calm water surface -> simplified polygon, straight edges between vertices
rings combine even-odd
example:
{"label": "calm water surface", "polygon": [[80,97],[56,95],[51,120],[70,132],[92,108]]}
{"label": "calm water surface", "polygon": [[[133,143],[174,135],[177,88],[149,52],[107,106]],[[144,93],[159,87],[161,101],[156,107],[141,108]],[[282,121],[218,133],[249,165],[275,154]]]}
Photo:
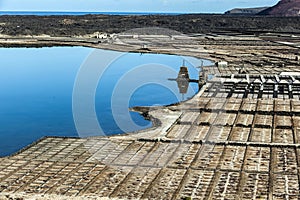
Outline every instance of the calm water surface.
{"label": "calm water surface", "polygon": [[[53,47],[51,48],[0,48],[0,103],[0,156],[5,156],[13,153],[28,145],[44,136],[72,136],[79,137],[74,123],[72,109],[72,94],[75,82],[79,69],[94,50],[95,49],[80,47]],[[123,133],[122,129],[116,124],[111,109],[111,98],[120,79],[134,68],[147,64],[156,63],[173,68],[176,75],[183,61],[183,57],[169,55],[147,54],[142,54],[129,53],[112,62],[99,81],[95,95],[95,109],[98,117],[99,123],[103,130],[107,135]],[[159,80],[152,80],[149,84],[138,86],[128,101],[128,107],[137,106],[166,105],[172,103],[178,102],[179,93],[175,94],[167,88],[156,84]],[[191,78],[197,78],[198,74],[198,70],[193,66],[200,66],[202,61],[192,58],[185,57],[187,65],[191,74]],[[151,123],[143,119],[139,114],[130,112],[131,119],[137,124],[144,128],[150,127]],[[198,91],[197,84],[190,84],[189,92],[183,96],[188,99]],[[175,78],[174,73],[164,74],[158,72],[160,81],[168,81],[167,78]],[[134,77],[137,79],[143,79],[143,74]],[[176,82],[172,82],[176,88]]]}

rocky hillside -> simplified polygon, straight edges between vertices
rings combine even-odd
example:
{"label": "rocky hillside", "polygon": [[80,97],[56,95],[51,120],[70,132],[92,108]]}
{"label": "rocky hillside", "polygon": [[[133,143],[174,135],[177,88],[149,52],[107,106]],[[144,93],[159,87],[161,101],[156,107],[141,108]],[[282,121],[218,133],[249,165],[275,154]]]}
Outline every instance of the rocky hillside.
{"label": "rocky hillside", "polygon": [[279,3],[274,6],[267,9],[259,13],[259,15],[263,15],[280,16],[300,16],[300,0],[280,0]]}
{"label": "rocky hillside", "polygon": [[265,10],[270,7],[259,7],[257,8],[236,8],[225,12],[226,15],[254,15],[261,12],[261,11]]}

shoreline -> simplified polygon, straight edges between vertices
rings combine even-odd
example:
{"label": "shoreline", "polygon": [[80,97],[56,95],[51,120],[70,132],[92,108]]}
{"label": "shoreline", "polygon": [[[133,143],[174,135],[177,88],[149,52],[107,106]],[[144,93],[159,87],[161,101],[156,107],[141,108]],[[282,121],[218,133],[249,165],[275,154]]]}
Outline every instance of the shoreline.
{"label": "shoreline", "polygon": [[[75,47],[79,46],[84,47],[100,49],[106,50],[117,51],[132,53],[141,53],[164,54],[172,55],[185,56],[178,53],[166,52],[151,51],[150,49],[146,50],[140,49],[133,49],[129,51],[124,50],[124,46],[115,48],[114,46],[110,46],[106,43],[104,47],[99,45],[98,40],[92,40],[92,42],[90,38],[84,38],[76,39],[72,41],[73,38],[66,37],[64,38],[60,37],[58,38],[54,37],[44,38],[41,39],[39,36],[33,37],[12,37],[8,36],[4,37],[0,35],[0,48],[32,48],[55,47]],[[140,106],[129,108],[130,111],[137,112],[147,120],[151,121],[153,125],[148,128],[131,132],[104,136],[98,136],[86,137],[90,139],[102,137],[107,138],[127,136],[132,137],[130,136],[136,137],[140,134],[151,131],[154,131],[163,125],[170,127],[176,122],[167,119],[154,117],[155,110],[167,110],[171,107],[175,107],[187,102],[195,98],[199,93],[203,93],[201,87],[198,92],[192,97],[186,100],[159,107],[150,107]],[[0,158],[7,158],[15,156],[30,148],[41,141],[48,138],[71,138],[78,139],[81,137],[48,136],[44,136],[10,155],[4,156]],[[126,45],[127,49],[131,49],[131,45]],[[190,54],[187,56],[191,56]],[[192,56],[196,58],[198,57]],[[212,61],[207,59],[208,61]]]}
{"label": "shoreline", "polygon": [[[149,48],[145,49],[140,46],[127,44],[113,43],[116,38],[111,38],[103,40],[87,38],[85,37],[80,38],[66,37],[48,37],[42,38],[39,36],[22,37],[8,36],[4,36],[0,34],[0,48],[29,48],[58,47],[73,47],[77,46],[94,48],[99,49],[117,51],[121,52],[136,53],[142,53],[163,54],[170,55],[187,56],[191,56],[200,59],[205,59],[213,62],[211,57],[200,57],[196,54],[190,54],[183,51],[179,52],[174,52],[171,50],[160,50],[156,48],[154,49]],[[191,41],[193,38],[187,35],[184,37],[190,37]],[[165,37],[164,35],[160,35],[158,36]],[[134,33],[133,35],[128,37],[134,37]]]}

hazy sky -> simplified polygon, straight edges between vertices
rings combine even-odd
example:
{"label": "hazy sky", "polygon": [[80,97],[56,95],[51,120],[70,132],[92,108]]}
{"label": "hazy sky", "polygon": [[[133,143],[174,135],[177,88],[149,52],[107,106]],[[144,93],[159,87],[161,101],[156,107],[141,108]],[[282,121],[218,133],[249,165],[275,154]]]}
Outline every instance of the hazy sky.
{"label": "hazy sky", "polygon": [[151,12],[189,12],[212,13],[222,13],[230,9],[234,8],[270,6],[275,4],[280,0],[0,0],[0,10],[4,10],[33,11],[97,11],[101,12],[106,11],[120,11]]}

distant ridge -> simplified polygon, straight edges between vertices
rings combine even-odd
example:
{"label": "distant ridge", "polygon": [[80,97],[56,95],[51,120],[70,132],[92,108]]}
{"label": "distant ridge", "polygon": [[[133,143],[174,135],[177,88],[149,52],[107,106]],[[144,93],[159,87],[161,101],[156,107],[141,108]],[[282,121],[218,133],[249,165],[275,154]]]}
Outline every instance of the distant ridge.
{"label": "distant ridge", "polygon": [[258,7],[256,8],[236,8],[225,12],[226,15],[255,15],[263,11],[264,10],[268,9],[270,7]]}
{"label": "distant ridge", "polygon": [[258,15],[262,15],[279,16],[291,16],[295,17],[300,16],[300,0],[281,0],[274,6],[262,11],[263,12],[258,13]]}

